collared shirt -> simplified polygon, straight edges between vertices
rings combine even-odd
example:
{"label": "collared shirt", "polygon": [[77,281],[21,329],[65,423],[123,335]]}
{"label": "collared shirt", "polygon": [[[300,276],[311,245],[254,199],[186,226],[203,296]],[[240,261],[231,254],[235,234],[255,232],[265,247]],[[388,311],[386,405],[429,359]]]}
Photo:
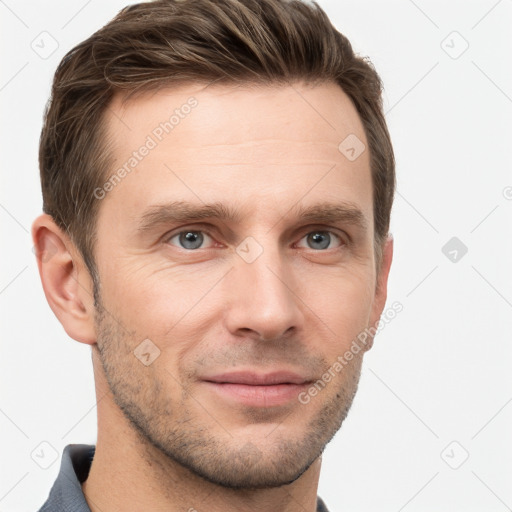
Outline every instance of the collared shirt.
{"label": "collared shirt", "polygon": [[[60,471],[54,484],[47,500],[38,512],[90,512],[90,511],[81,487],[81,483],[87,479],[95,451],[95,445],[77,444],[70,444],[65,447],[62,456]],[[317,512],[328,512],[327,508],[319,496],[317,499]]]}

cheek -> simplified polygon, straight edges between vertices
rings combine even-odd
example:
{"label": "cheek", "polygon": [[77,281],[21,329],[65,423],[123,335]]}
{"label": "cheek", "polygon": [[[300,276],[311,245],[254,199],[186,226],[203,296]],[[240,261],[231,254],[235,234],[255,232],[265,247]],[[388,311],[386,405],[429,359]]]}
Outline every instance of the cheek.
{"label": "cheek", "polygon": [[[330,349],[335,351],[350,345],[353,339],[368,326],[370,318],[373,300],[373,283],[369,269],[352,269],[345,268],[329,275],[318,276],[313,279],[309,275],[309,285],[302,287],[301,297],[309,310],[313,312],[312,324],[318,324],[319,320],[326,326],[331,341],[329,345]],[[325,350],[325,338],[322,344]],[[311,327],[306,326],[306,330]]]}
{"label": "cheek", "polygon": [[165,319],[173,311],[177,311],[186,306],[189,298],[193,299],[196,291],[200,293],[201,284],[205,281],[190,266],[182,269],[175,268],[161,257],[157,258],[141,255],[122,258],[112,259],[105,264],[100,275],[102,286],[102,296],[108,299],[111,304],[115,304],[121,314],[135,323],[139,318],[151,319],[163,313],[160,319]]}
{"label": "cheek", "polygon": [[216,295],[215,285],[226,271],[219,268],[201,272],[194,270],[192,265],[185,268],[156,267],[147,264],[138,268],[127,265],[123,268],[118,267],[118,272],[109,276],[104,281],[105,297],[104,304],[112,306],[112,312],[131,334],[131,338],[143,340],[148,338],[154,342],[161,351],[162,360],[170,361],[170,359],[179,358],[200,340],[205,338],[205,334],[212,328],[212,319],[219,318],[222,311],[222,299]]}

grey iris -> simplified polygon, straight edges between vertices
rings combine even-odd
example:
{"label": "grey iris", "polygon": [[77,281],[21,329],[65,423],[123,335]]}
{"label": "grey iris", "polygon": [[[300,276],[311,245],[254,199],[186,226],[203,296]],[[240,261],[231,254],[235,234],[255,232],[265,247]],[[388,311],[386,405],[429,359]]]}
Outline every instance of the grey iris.
{"label": "grey iris", "polygon": [[187,249],[195,249],[199,248],[202,244],[204,238],[201,232],[191,231],[180,233],[179,240],[183,247]]}
{"label": "grey iris", "polygon": [[330,243],[330,238],[331,238],[329,234],[325,232],[314,232],[308,236],[308,243],[313,242],[313,249],[324,249],[328,247]]}

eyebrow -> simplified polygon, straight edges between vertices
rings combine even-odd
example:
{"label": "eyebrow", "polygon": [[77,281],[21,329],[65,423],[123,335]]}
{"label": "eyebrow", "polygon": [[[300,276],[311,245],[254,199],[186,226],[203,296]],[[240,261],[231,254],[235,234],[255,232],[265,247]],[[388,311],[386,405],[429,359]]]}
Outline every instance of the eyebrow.
{"label": "eyebrow", "polygon": [[[165,204],[153,205],[147,208],[141,217],[138,226],[138,232],[145,232],[150,231],[160,226],[178,222],[190,222],[207,219],[216,219],[232,223],[240,223],[244,216],[240,209],[231,207],[219,202],[199,205],[184,201],[173,201]],[[349,224],[364,231],[369,227],[365,216],[358,206],[349,202],[333,203],[329,201],[308,206],[298,204],[291,208],[281,219],[290,214],[300,221],[306,221],[322,223],[333,222]]]}

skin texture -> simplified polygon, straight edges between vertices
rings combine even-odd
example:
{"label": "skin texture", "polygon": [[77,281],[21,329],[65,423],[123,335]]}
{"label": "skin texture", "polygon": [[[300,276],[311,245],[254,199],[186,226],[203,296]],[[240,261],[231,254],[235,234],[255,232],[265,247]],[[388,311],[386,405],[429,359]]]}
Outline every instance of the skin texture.
{"label": "skin texture", "polygon": [[[94,304],[92,281],[75,247],[46,214],[37,218],[32,228],[43,286],[50,306],[71,338],[91,345],[98,402],[98,438],[95,458],[83,490],[93,512],[149,510],[315,511],[322,451],[342,424],[356,392],[364,350],[360,351],[307,405],[294,398],[281,405],[257,406],[241,403],[217,392],[201,379],[227,371],[246,370],[264,373],[280,370],[294,371],[310,382],[317,381],[365,328],[376,325],[385,305],[388,274],[392,257],[392,238],[386,241],[379,275],[375,270],[372,189],[368,150],[351,162],[337,149],[340,142],[353,133],[367,146],[362,124],[350,100],[335,83],[312,86],[298,83],[288,86],[184,86],[152,92],[125,102],[117,95],[106,116],[115,159],[111,172],[121,167],[171,113],[193,97],[198,102],[133,169],[101,199],[95,256],[100,282],[97,308]],[[238,212],[239,220],[208,218],[191,221],[162,221],[142,231],[138,229],[149,207],[182,200],[200,206],[217,202]],[[346,220],[326,222],[296,217],[296,209],[326,202],[347,205],[359,211],[366,228]],[[157,357],[147,366],[133,354],[146,339],[143,352]],[[250,263],[243,257],[247,252],[258,256]],[[178,234],[193,231],[189,242]],[[50,250],[52,258],[41,257]]]}

